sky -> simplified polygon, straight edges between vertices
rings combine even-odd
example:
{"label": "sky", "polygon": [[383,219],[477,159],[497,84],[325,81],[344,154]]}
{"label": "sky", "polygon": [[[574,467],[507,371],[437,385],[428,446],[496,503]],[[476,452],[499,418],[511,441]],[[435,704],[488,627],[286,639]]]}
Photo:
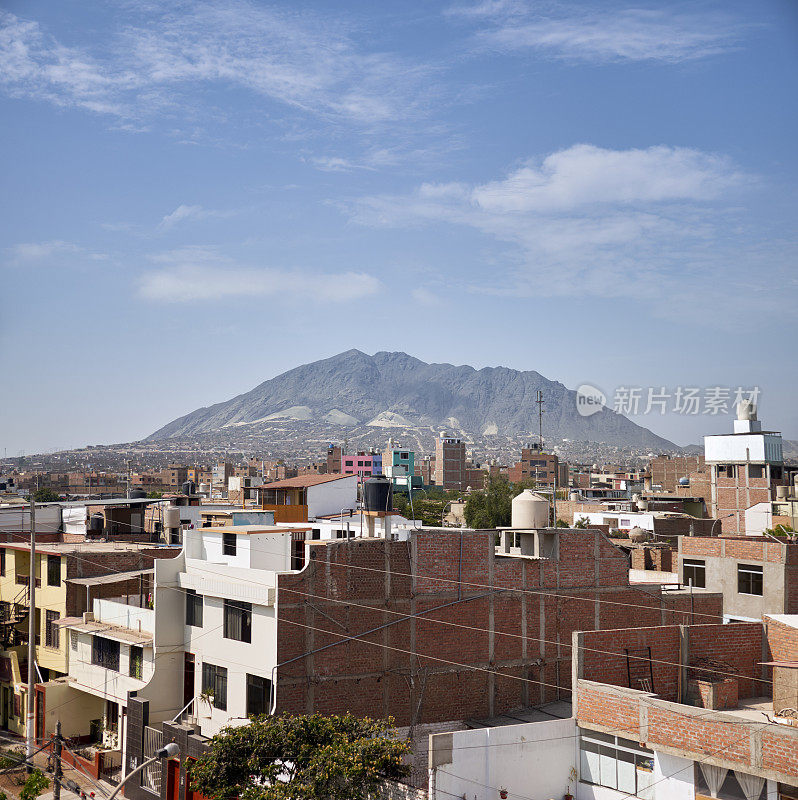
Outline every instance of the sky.
{"label": "sky", "polygon": [[673,398],[631,418],[682,445],[732,428],[724,413],[678,413],[678,391],[756,390],[764,426],[798,440],[798,372],[796,368],[798,4],[790,0],[695,2],[468,0],[445,2],[294,2],[106,0],[1,0],[0,16],[0,362],[4,386],[0,446],[8,455],[138,439],[197,407],[228,399],[294,366],[348,350],[401,350],[427,361],[532,369],[573,389],[588,382],[616,400],[632,387],[646,400],[650,391]]}

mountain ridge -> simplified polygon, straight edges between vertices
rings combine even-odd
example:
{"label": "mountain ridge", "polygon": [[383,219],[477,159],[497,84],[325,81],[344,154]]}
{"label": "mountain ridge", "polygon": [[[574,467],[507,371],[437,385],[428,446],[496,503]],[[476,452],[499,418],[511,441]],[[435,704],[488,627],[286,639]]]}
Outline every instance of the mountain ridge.
{"label": "mountain ridge", "polygon": [[482,435],[538,433],[538,418],[535,397],[539,389],[544,395],[543,433],[545,437],[601,442],[614,445],[649,447],[653,450],[679,450],[675,444],[605,407],[589,417],[577,413],[576,393],[557,381],[550,380],[534,370],[522,371],[500,366],[477,369],[472,366],[425,362],[402,351],[379,351],[371,356],[354,348],[331,357],[292,368],[228,400],[192,411],[159,428],[145,440],[152,441],[199,436],[234,426],[263,426],[283,414],[299,423],[348,420],[361,426],[385,426],[387,421],[398,421],[400,426],[444,429],[453,433],[467,432]]}

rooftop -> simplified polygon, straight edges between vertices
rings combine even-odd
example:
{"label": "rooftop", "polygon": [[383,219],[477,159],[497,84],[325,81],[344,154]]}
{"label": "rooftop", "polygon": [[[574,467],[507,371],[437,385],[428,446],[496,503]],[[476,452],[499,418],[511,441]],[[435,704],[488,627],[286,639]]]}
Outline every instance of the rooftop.
{"label": "rooftop", "polygon": [[341,474],[335,474],[331,475],[305,475],[281,480],[266,484],[261,487],[256,487],[263,489],[295,488],[305,488],[316,485],[343,479],[351,479],[357,476]]}

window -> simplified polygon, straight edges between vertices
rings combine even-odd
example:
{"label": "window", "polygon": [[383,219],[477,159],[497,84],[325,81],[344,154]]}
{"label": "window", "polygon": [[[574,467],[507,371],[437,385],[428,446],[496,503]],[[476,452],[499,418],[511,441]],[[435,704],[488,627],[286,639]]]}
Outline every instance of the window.
{"label": "window", "polygon": [[292,541],[291,570],[300,570],[304,567],[305,561],[305,541],[303,537],[302,539],[296,539]]}
{"label": "window", "polygon": [[61,556],[47,555],[47,586],[61,586]]}
{"label": "window", "polygon": [[79,640],[78,632],[73,630],[74,631],[70,631],[70,646],[73,651],[77,652],[78,648],[78,638]]}
{"label": "window", "polygon": [[232,533],[223,533],[223,555],[235,556],[237,551],[236,542],[236,534]]}
{"label": "window", "polygon": [[738,593],[763,596],[763,566],[740,564],[738,566]]}
{"label": "window", "polygon": [[271,681],[263,677],[247,674],[246,703],[246,714],[248,717],[261,715],[268,713],[269,706]]}
{"label": "window", "polygon": [[311,532],[311,539],[316,540],[320,540],[321,536],[321,530],[317,528],[313,528]]}
{"label": "window", "polygon": [[203,627],[203,596],[197,594],[195,590],[186,589],[186,624],[190,626],[199,627]]}
{"label": "window", "polygon": [[706,588],[706,572],[705,561],[701,560],[687,559],[683,559],[683,583],[698,588]]}
{"label": "window", "polygon": [[138,646],[131,645],[130,649],[129,670],[129,676],[138,679],[142,679],[143,669],[143,648]]}
{"label": "window", "polygon": [[59,613],[56,611],[47,610],[45,616],[45,646],[52,648],[58,649],[60,645],[59,627],[54,624],[59,618]]}
{"label": "window", "polygon": [[5,576],[6,572],[6,548],[0,548],[0,576]]}
{"label": "window", "polygon": [[336,539],[339,539],[346,538],[347,533],[346,530],[336,529],[335,531],[335,535]]}
{"label": "window", "polygon": [[224,600],[224,638],[250,643],[251,641],[251,622],[252,618],[251,603],[229,600]]}
{"label": "window", "polygon": [[748,474],[749,478],[754,479],[759,479],[763,478],[764,474],[764,469],[763,465],[756,465],[748,464]]}
{"label": "window", "polygon": [[120,650],[120,646],[119,642],[111,640],[98,636],[94,636],[92,642],[92,664],[106,668],[115,671],[119,672]]}
{"label": "window", "polygon": [[580,738],[580,781],[614,789],[649,800],[653,797],[653,752],[632,741],[610,735],[584,731]]}
{"label": "window", "polygon": [[202,674],[202,693],[211,698],[211,702],[214,707],[221,710],[226,710],[227,706],[227,669],[207,663],[203,663]]}

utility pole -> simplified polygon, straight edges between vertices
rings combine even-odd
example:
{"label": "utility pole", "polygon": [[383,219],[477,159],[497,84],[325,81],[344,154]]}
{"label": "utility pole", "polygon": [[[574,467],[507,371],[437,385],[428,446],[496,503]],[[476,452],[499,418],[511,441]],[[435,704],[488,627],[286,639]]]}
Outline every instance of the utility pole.
{"label": "utility pole", "polygon": [[131,465],[132,461],[129,459],[127,459],[127,492],[126,494],[128,500],[131,496],[130,492],[131,488],[131,478],[132,480],[131,471]]}
{"label": "utility pole", "polygon": [[543,406],[544,402],[542,390],[537,390],[535,403],[538,405],[539,425],[539,443],[540,451],[543,452],[542,420],[542,414],[544,413]]}
{"label": "utility pole", "polygon": [[55,758],[53,788],[53,800],[60,800],[61,794],[61,783],[63,775],[61,757],[62,749],[61,722],[59,718],[56,724],[56,730],[53,753]]}
{"label": "utility pole", "polygon": [[30,500],[30,558],[28,600],[28,678],[27,701],[26,734],[26,755],[28,773],[32,772],[32,764],[31,760],[34,750],[35,724],[35,650],[36,616],[35,593],[36,573],[35,530],[35,502]]}

